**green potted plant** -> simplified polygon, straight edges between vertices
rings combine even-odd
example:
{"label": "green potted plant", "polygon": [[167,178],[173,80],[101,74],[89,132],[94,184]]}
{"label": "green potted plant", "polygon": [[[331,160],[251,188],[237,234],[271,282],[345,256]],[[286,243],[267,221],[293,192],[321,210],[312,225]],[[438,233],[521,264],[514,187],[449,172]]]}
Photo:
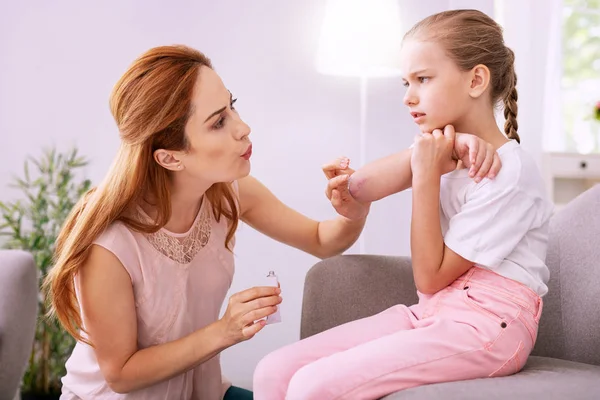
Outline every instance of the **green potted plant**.
{"label": "green potted plant", "polygon": [[[86,165],[87,160],[79,156],[76,149],[62,153],[49,148],[38,158],[29,157],[24,164],[23,177],[14,177],[14,185],[21,193],[17,200],[10,202],[0,202],[0,234],[7,237],[3,246],[7,248],[25,250],[32,254],[38,267],[40,287],[52,264],[56,238],[63,223],[72,208],[79,199],[90,187],[90,181],[76,175],[77,170]],[[37,328],[28,365],[22,384],[21,391],[23,399],[58,399],[61,387],[61,379],[65,372],[65,362],[74,347],[74,339],[63,330],[57,320],[46,318],[47,304],[40,290]],[[29,168],[34,165],[34,172]]]}
{"label": "green potted plant", "polygon": [[594,120],[594,124],[593,128],[595,139],[595,145],[596,143],[595,151],[600,152],[600,101],[598,101],[594,106],[592,116]]}

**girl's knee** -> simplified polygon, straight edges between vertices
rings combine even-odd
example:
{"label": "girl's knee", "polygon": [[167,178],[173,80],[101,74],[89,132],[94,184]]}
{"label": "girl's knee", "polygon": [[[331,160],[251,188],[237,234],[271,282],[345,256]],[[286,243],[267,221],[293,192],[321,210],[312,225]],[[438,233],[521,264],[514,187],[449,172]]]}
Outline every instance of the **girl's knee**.
{"label": "girl's knee", "polygon": [[259,390],[267,389],[271,387],[279,386],[284,382],[288,382],[295,371],[292,358],[285,348],[282,348],[270,353],[260,360],[254,372],[253,383],[255,392]]}
{"label": "girl's knee", "polygon": [[291,379],[288,386],[286,399],[293,400],[320,400],[328,398],[327,393],[328,384],[323,378],[322,374],[319,374],[317,369],[314,364],[308,364],[296,372]]}
{"label": "girl's knee", "polygon": [[276,352],[273,352],[262,358],[257,365],[255,369],[253,379],[255,389],[257,386],[262,387],[269,381],[269,377],[271,377],[275,374],[277,370],[278,358]]}

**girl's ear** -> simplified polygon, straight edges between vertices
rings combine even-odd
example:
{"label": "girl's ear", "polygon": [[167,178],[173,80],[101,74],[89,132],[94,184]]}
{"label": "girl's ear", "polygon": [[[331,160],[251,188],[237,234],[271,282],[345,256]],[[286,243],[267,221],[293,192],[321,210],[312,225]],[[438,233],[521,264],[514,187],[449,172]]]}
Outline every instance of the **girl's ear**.
{"label": "girl's ear", "polygon": [[469,73],[469,95],[473,98],[478,98],[485,92],[488,87],[490,83],[491,76],[489,68],[483,64],[479,64],[474,67]]}

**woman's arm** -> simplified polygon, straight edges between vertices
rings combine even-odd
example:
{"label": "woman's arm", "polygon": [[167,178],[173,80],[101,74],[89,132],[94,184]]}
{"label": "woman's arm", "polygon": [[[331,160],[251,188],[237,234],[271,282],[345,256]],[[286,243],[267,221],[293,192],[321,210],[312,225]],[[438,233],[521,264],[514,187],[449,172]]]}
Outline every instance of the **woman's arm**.
{"label": "woman's arm", "polygon": [[147,387],[185,372],[199,365],[213,357],[226,348],[251,337],[263,327],[264,323],[251,324],[252,322],[274,312],[276,304],[280,303],[279,289],[270,287],[254,288],[233,296],[230,301],[230,306],[222,319],[175,341],[142,349],[137,347],[137,319],[131,278],[117,257],[105,248],[93,244],[88,258],[78,277],[80,287],[79,291],[84,323],[88,338],[92,342],[101,371],[110,388],[117,393],[126,393]]}
{"label": "woman's arm", "polygon": [[[354,215],[355,219],[347,218],[341,215],[333,219],[320,222],[313,220],[290,208],[282,202],[260,182],[251,176],[239,180],[239,185],[241,212],[241,219],[257,230],[276,240],[304,251],[322,259],[340,254],[351,246],[358,238],[365,224],[367,207],[364,216]],[[339,186],[346,188],[347,184],[347,175],[339,175],[329,181],[330,192]],[[339,201],[350,201],[342,196]]]}

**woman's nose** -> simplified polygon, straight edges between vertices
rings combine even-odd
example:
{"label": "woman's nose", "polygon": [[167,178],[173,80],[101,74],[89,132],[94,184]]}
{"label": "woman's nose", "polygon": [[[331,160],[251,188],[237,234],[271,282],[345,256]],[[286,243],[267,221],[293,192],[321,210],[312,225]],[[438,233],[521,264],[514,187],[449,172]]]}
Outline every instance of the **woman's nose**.
{"label": "woman's nose", "polygon": [[250,135],[251,131],[251,129],[249,125],[244,122],[240,117],[237,122],[237,124],[235,133],[236,139],[241,140],[246,138]]}

